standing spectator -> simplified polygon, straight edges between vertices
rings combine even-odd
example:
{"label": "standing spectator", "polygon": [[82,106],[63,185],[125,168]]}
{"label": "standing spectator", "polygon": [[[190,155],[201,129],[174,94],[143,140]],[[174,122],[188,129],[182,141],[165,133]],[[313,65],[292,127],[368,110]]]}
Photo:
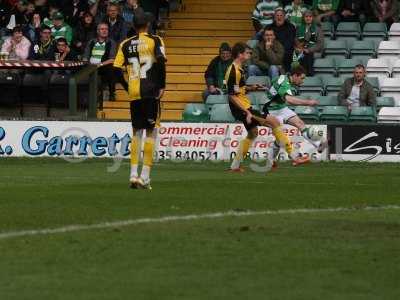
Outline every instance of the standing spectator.
{"label": "standing spectator", "polygon": [[122,9],[122,16],[125,22],[131,25],[133,25],[135,11],[139,6],[139,1],[137,0],[128,0],[123,4]]}
{"label": "standing spectator", "polygon": [[296,28],[301,25],[303,18],[303,14],[308,8],[307,6],[303,4],[303,0],[295,0],[289,5],[285,5],[284,9],[286,13],[286,19],[290,21]]}
{"label": "standing spectator", "polygon": [[123,18],[120,16],[119,11],[119,7],[118,5],[114,3],[110,3],[107,8],[107,15],[103,22],[107,23],[109,27],[109,35],[111,39],[112,39],[118,44],[127,37],[127,31],[128,29],[126,23],[125,23]]}
{"label": "standing spectator", "polygon": [[32,44],[30,50],[29,59],[34,60],[52,60],[54,57],[54,45],[53,40],[51,34],[51,30],[48,26],[44,25],[40,28],[40,38],[33,43]]}
{"label": "standing spectator", "polygon": [[339,93],[339,100],[342,106],[347,106],[350,111],[353,107],[366,106],[376,106],[376,95],[374,91],[372,86],[365,80],[365,75],[366,73],[364,65],[357,65],[354,70],[354,74],[353,78],[349,78],[345,80],[344,84],[343,84]]}
{"label": "standing spectator", "polygon": [[77,57],[74,51],[69,47],[66,39],[62,37],[59,37],[56,41],[56,48],[54,52],[54,56],[51,60],[63,62],[64,61],[72,61],[77,60]]}
{"label": "standing spectator", "polygon": [[340,0],[313,0],[312,10],[314,11],[314,15],[316,15],[316,19],[317,23],[320,23],[325,21],[329,21],[334,22],[336,21],[335,17],[336,11],[338,8]]}
{"label": "standing spectator", "polygon": [[22,29],[20,26],[16,26],[12,31],[12,36],[7,38],[4,42],[1,49],[1,52],[5,52],[8,53],[10,59],[20,60],[24,60],[28,58],[31,44],[29,40],[25,37],[23,35]]}
{"label": "standing spectator", "polygon": [[15,15],[16,25],[23,26],[27,24],[28,24],[35,9],[35,6],[31,3],[30,3],[26,0],[22,0],[18,1],[15,7],[16,8]]}
{"label": "standing spectator", "polygon": [[338,22],[359,22],[363,25],[366,21],[365,8],[364,1],[360,0],[341,0],[340,2],[337,10],[337,14]]}
{"label": "standing spectator", "polygon": [[321,27],[317,25],[314,21],[314,17],[312,11],[308,10],[304,14],[303,21],[301,25],[297,30],[297,38],[300,42],[304,42],[303,58],[299,63],[304,66],[307,72],[307,76],[313,76],[314,74],[313,66],[314,62],[314,53],[322,52],[324,43],[324,35]]}
{"label": "standing spectator", "polygon": [[72,41],[73,36],[73,32],[71,27],[67,24],[64,21],[64,15],[60,12],[56,12],[52,17],[52,21],[53,25],[52,30],[52,34],[55,40],[56,40],[62,37],[63,39],[64,37],[67,42],[69,46],[70,45]]}
{"label": "standing spectator", "polygon": [[276,40],[275,33],[271,27],[267,27],[264,31],[263,40],[258,42],[257,46],[253,49],[252,58],[252,64],[249,65],[248,70],[248,76],[268,76],[272,79],[280,75],[280,67],[283,63],[284,52],[284,48],[280,42]]}
{"label": "standing spectator", "polygon": [[1,38],[7,34],[7,28],[6,28],[10,21],[11,13],[11,6],[4,0],[0,0],[0,38]]}
{"label": "standing spectator", "polygon": [[39,14],[38,13],[34,13],[36,14],[33,14],[29,23],[23,26],[23,30],[24,36],[25,36],[32,42],[36,41],[38,38],[40,34],[41,18]]}
{"label": "standing spectator", "polygon": [[91,14],[95,17],[95,23],[98,23],[102,21],[106,17],[107,13],[107,9],[108,5],[111,1],[107,0],[89,0],[90,10]]}
{"label": "standing spectator", "polygon": [[203,100],[205,101],[209,95],[223,94],[224,77],[227,69],[232,62],[231,53],[231,48],[228,43],[221,43],[219,50],[219,56],[216,56],[210,63],[207,68],[204,75],[207,86],[207,89],[203,93]]}
{"label": "standing spectator", "polygon": [[283,46],[285,50],[284,58],[283,61],[283,65],[286,73],[290,71],[291,64],[293,56],[294,47],[294,43],[296,36],[296,30],[295,26],[285,19],[285,11],[281,8],[275,9],[274,21],[271,27],[274,30],[276,38]]}
{"label": "standing spectator", "polygon": [[61,10],[63,13],[65,17],[67,23],[74,27],[78,24],[80,20],[84,13],[84,12],[88,11],[89,7],[88,2],[87,0],[62,0],[60,4]]}
{"label": "standing spectator", "polygon": [[97,27],[97,37],[89,41],[85,50],[84,59],[89,62],[98,66],[98,72],[101,77],[102,84],[107,83],[109,88],[109,100],[114,102],[115,98],[115,85],[113,64],[116,53],[116,42],[109,38],[109,29],[107,23],[100,23]]}
{"label": "standing spectator", "polygon": [[372,10],[374,15],[374,19],[381,23],[383,22],[387,24],[388,28],[395,22],[397,22],[399,18],[398,14],[399,14],[398,8],[398,4],[397,0],[372,0],[374,1],[370,1],[370,6]]}
{"label": "standing spectator", "polygon": [[278,8],[280,4],[279,1],[271,0],[260,0],[256,5],[255,10],[254,8],[252,20],[253,20],[253,25],[256,31],[257,32],[258,32],[266,27],[265,26],[269,25],[273,23],[274,11]]}
{"label": "standing spectator", "polygon": [[78,53],[79,54],[83,54],[87,44],[89,40],[90,40],[96,37],[96,27],[94,22],[94,18],[91,14],[90,12],[85,12],[81,18],[80,21],[74,29],[74,37],[73,44],[75,49]]}

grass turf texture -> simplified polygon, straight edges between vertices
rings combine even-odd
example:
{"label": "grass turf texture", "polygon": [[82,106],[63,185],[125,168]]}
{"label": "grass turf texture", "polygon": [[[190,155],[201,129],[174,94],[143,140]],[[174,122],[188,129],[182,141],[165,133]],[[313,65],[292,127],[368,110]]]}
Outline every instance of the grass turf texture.
{"label": "grass turf texture", "polygon": [[[365,211],[355,210],[348,212],[323,212],[223,218],[134,225],[127,227],[82,231],[50,235],[19,237],[0,240],[0,299],[400,299],[400,210]],[[265,174],[250,172],[243,174],[231,174],[224,172],[227,163],[163,163],[155,165],[153,173],[153,191],[128,190],[129,165],[126,160],[115,174],[106,171],[112,162],[108,160],[89,160],[77,165],[56,159],[2,159],[0,179],[0,232],[59,227],[75,224],[89,224],[138,218],[223,212],[231,210],[274,210],[300,208],[320,208],[380,206],[399,203],[399,172],[396,164],[323,163],[293,168],[284,163],[277,172]]]}

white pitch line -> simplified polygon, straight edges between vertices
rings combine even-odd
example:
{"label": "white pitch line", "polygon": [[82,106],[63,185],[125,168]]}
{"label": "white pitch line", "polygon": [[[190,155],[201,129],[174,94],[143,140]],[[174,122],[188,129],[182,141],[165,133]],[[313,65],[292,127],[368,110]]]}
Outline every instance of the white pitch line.
{"label": "white pitch line", "polygon": [[270,210],[258,211],[245,211],[241,212],[235,211],[220,212],[214,213],[185,215],[181,216],[168,216],[156,218],[143,218],[119,221],[107,222],[92,224],[71,225],[57,228],[34,229],[30,230],[14,231],[0,233],[0,240],[17,237],[43,235],[48,235],[98,229],[103,229],[129,226],[141,224],[158,223],[165,223],[177,221],[185,221],[207,219],[217,219],[229,217],[240,217],[249,216],[272,215],[296,214],[307,213],[318,213],[341,212],[368,211],[399,210],[400,206],[394,205],[388,205],[386,206],[369,206],[361,208],[352,207],[348,208],[344,207],[333,208],[309,209],[306,208],[302,209]]}

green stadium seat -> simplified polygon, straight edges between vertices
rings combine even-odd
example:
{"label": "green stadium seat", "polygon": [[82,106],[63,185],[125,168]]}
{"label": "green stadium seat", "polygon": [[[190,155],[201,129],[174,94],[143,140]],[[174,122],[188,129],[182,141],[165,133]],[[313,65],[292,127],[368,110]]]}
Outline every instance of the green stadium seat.
{"label": "green stadium seat", "polygon": [[306,77],[303,83],[298,89],[299,93],[301,94],[309,92],[316,92],[321,94],[323,92],[323,88],[321,78],[317,76],[308,76],[310,77]]}
{"label": "green stadium seat", "polygon": [[364,26],[362,34],[363,38],[370,37],[382,37],[386,40],[388,36],[388,32],[386,23],[373,22],[369,22],[364,25]]}
{"label": "green stadium seat", "polygon": [[209,109],[215,104],[227,104],[229,100],[228,99],[228,95],[209,95],[206,100],[206,105]]}
{"label": "green stadium seat", "polygon": [[334,35],[334,28],[331,22],[322,22],[321,24],[321,28],[324,34],[325,39],[326,38],[330,38],[331,39]]}
{"label": "green stadium seat", "polygon": [[305,99],[317,99],[320,95],[321,97],[321,92],[307,92],[299,94],[299,97]]}
{"label": "green stadium seat", "polygon": [[351,41],[360,40],[361,36],[361,30],[360,23],[358,22],[342,22],[338,24],[335,34],[336,39],[341,40]]}
{"label": "green stadium seat", "polygon": [[323,52],[323,57],[328,57],[334,55],[336,55],[341,56],[346,58],[349,56],[349,52],[346,40],[326,40],[325,46]]}
{"label": "green stadium seat", "polygon": [[377,50],[379,46],[380,42],[384,40],[384,38],[382,35],[381,37],[375,36],[367,36],[363,38],[363,41],[370,41],[374,43],[374,49]]}
{"label": "green stadium seat", "polygon": [[190,103],[185,106],[185,108],[183,114],[183,120],[186,122],[208,122],[209,120],[209,111],[206,105],[197,103]]}
{"label": "green stadium seat", "polygon": [[374,107],[367,106],[363,106],[361,107],[356,107],[352,108],[352,109],[349,116],[348,121],[353,122],[376,122],[376,113]]}
{"label": "green stadium seat", "polygon": [[261,91],[257,91],[255,92],[251,92],[247,94],[247,95],[251,101],[252,105],[263,105],[269,101],[267,96],[265,92]]}
{"label": "green stadium seat", "polygon": [[336,62],[337,72],[339,76],[344,75],[349,75],[351,76],[353,74],[355,66],[359,64],[361,64],[361,60],[357,58],[353,58],[351,59],[347,59],[337,60]]}
{"label": "green stadium seat", "polygon": [[305,121],[318,122],[319,120],[319,113],[317,108],[316,107],[306,106],[296,106],[295,111],[298,116]]}
{"label": "green stadium seat", "polygon": [[249,40],[245,43],[251,48],[254,49],[257,45],[259,41],[257,40]]}
{"label": "green stadium seat", "polygon": [[374,42],[371,40],[364,40],[360,41],[355,41],[350,48],[350,53],[352,58],[359,57],[376,57],[376,48]]}
{"label": "green stadium seat", "polygon": [[341,88],[344,82],[344,77],[325,77],[324,79],[325,95],[330,96],[337,96],[337,95]]}
{"label": "green stadium seat", "polygon": [[338,106],[338,98],[335,96],[320,96],[315,99],[319,101],[319,106]]}
{"label": "green stadium seat", "polygon": [[366,81],[371,84],[373,88],[377,95],[380,95],[380,90],[379,79],[376,77],[365,77]]}
{"label": "green stadium seat", "polygon": [[336,67],[335,60],[331,58],[327,57],[328,58],[321,58],[315,59],[314,64],[314,70],[315,74],[319,75],[324,74],[331,75],[335,75],[336,73]]}
{"label": "green stadium seat", "polygon": [[383,107],[394,107],[395,105],[395,101],[393,97],[378,97],[376,98],[377,108],[378,110]]}
{"label": "green stadium seat", "polygon": [[234,122],[235,120],[231,113],[230,109],[228,104],[214,104],[210,112],[210,121],[215,122]]}
{"label": "green stadium seat", "polygon": [[270,86],[270,80],[268,76],[250,76],[246,81],[246,85],[254,85],[258,84],[261,85]]}
{"label": "green stadium seat", "polygon": [[334,122],[346,122],[348,118],[348,111],[347,107],[343,106],[326,106],[324,107],[323,107],[320,115],[320,119],[321,121]]}

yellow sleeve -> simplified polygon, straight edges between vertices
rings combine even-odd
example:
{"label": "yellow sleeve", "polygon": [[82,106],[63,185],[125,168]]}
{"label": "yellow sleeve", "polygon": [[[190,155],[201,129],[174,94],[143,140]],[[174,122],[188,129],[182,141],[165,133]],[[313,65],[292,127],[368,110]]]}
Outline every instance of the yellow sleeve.
{"label": "yellow sleeve", "polygon": [[122,48],[124,44],[125,43],[121,43],[118,49],[116,56],[114,60],[113,66],[119,68],[123,68],[125,64],[125,57]]}

